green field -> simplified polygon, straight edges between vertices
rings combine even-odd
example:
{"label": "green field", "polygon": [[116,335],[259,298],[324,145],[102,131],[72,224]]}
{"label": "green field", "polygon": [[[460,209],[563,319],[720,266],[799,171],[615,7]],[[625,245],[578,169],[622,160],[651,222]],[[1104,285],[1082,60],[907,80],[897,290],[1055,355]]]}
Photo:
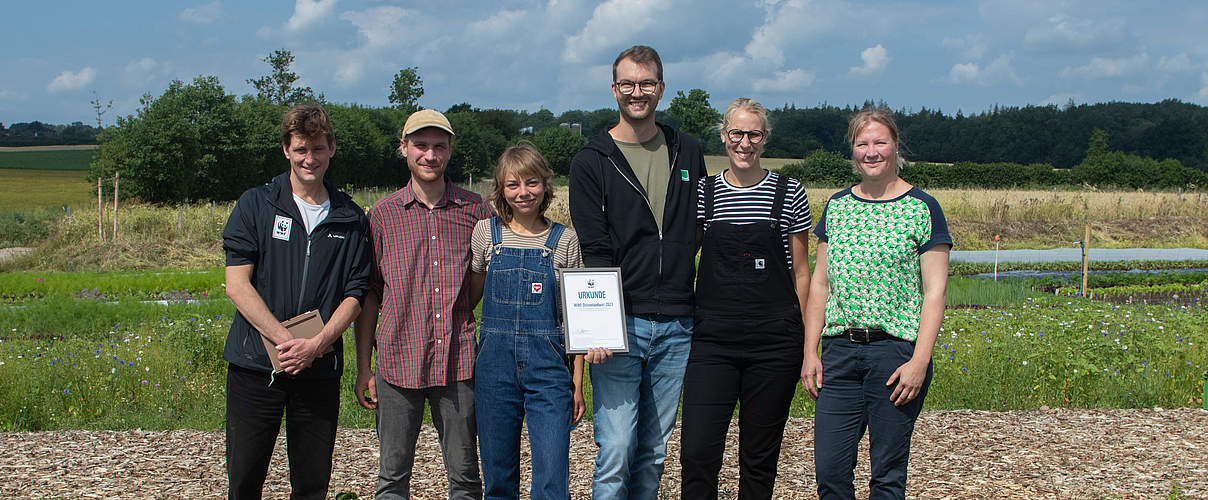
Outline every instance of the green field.
{"label": "green field", "polygon": [[[729,165],[728,157],[724,155],[707,155],[704,157],[708,173],[711,175],[719,173],[726,169]],[[760,158],[760,165],[764,168],[771,170],[776,170],[789,163],[803,161],[799,159],[768,158]]]}
{"label": "green field", "polygon": [[20,148],[5,148],[0,151],[0,169],[49,170],[87,171],[93,156],[95,147],[86,146],[87,149],[81,148],[58,148],[42,147]]}
{"label": "green field", "polygon": [[[96,203],[96,194],[95,185],[86,180],[87,172],[75,170],[40,170],[6,169],[0,168],[0,211],[10,211],[51,208],[71,207],[75,209],[90,207],[95,211]],[[1,158],[7,153],[0,153]]]}

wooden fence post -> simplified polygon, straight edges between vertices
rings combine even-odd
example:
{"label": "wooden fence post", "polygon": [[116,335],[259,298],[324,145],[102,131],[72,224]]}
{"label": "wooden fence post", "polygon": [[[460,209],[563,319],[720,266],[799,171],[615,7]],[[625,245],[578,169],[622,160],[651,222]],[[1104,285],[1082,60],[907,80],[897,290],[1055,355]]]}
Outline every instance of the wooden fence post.
{"label": "wooden fence post", "polygon": [[114,214],[113,221],[113,241],[116,243],[118,236],[118,193],[120,172],[115,172],[114,183],[114,205],[113,210]]}
{"label": "wooden fence post", "polygon": [[1089,268],[1089,258],[1088,260],[1090,229],[1089,224],[1085,224],[1085,233],[1082,248],[1082,296],[1087,299],[1088,272]]}
{"label": "wooden fence post", "polygon": [[98,202],[98,239],[103,241],[103,209],[102,186],[103,179],[98,178],[97,192]]}

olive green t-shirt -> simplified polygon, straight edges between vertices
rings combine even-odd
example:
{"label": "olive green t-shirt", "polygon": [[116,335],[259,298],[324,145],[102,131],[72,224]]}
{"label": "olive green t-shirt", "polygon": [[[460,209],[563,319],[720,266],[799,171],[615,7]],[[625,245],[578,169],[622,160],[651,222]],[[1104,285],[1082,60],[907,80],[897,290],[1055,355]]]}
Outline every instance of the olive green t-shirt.
{"label": "olive green t-shirt", "polygon": [[663,228],[663,215],[670,175],[669,155],[665,137],[661,129],[658,129],[656,135],[649,140],[641,143],[630,143],[613,139],[646,192],[650,208],[660,232]]}

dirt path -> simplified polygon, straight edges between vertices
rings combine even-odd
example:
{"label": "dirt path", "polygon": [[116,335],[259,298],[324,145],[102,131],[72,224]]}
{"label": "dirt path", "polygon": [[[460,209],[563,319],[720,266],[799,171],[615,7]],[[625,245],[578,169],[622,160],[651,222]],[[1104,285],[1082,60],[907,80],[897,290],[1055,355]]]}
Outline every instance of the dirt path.
{"label": "dirt path", "polygon": [[[959,411],[925,411],[914,434],[908,492],[911,498],[1166,498],[1176,484],[1186,498],[1208,498],[1208,410],[1177,409],[1169,410],[1052,410],[1011,412]],[[184,430],[165,432],[101,432],[73,431],[0,434],[0,495],[6,498],[82,496],[137,498],[190,498],[222,496],[225,486],[223,433]],[[331,492],[350,491],[371,499],[376,478],[377,443],[374,431],[365,429],[340,429]],[[791,419],[781,454],[776,499],[814,498],[812,419]],[[444,498],[447,489],[433,428],[426,427],[421,437],[412,488],[416,498]],[[588,424],[575,429],[572,439],[572,497],[588,499],[595,449]],[[266,489],[266,498],[285,498],[289,492],[283,441],[279,441]],[[736,437],[732,426],[722,476],[722,498],[737,497]],[[672,438],[662,492],[669,498],[679,497],[678,432]],[[856,475],[859,495],[867,496],[867,454],[862,452]],[[528,472],[523,477],[527,489]]]}

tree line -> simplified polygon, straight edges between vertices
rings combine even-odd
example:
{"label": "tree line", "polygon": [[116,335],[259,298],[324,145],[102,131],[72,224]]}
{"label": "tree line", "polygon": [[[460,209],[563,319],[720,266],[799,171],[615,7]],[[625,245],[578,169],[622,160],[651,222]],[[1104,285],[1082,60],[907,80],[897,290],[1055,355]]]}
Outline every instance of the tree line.
{"label": "tree line", "polygon": [[[1004,162],[1022,164],[1046,164],[1059,169],[1072,168],[1084,160],[1091,134],[1096,129],[1104,130],[1114,148],[1122,152],[1148,158],[1177,160],[1187,167],[1208,171],[1208,108],[1168,98],[1158,103],[1110,103],[1007,107],[997,107],[968,117],[959,111],[954,115],[946,115],[941,110],[895,111],[894,117],[900,128],[903,151],[911,160],[941,163],[975,162],[982,163]],[[798,159],[817,149],[838,152],[849,151],[843,139],[848,118],[864,107],[883,103],[866,102],[862,106],[798,108],[788,105],[768,112],[775,130],[766,147],[765,156]]]}
{"label": "tree line", "polygon": [[0,146],[10,147],[27,146],[96,144],[100,129],[78,121],[67,125],[58,125],[46,124],[39,121],[14,123],[7,127],[0,122]]}
{"label": "tree line", "polygon": [[[388,86],[390,106],[377,107],[327,102],[323,94],[298,85],[299,76],[290,69],[294,56],[280,49],[262,59],[272,68],[267,75],[246,80],[258,93],[238,96],[228,93],[215,76],[200,76],[188,83],[174,80],[160,96],[144,95],[135,114],[117,118],[116,125],[105,129],[90,172],[93,180],[122,172],[122,194],[153,202],[235,198],[248,187],[262,183],[285,169],[280,154],[279,120],[286,107],[302,102],[321,102],[329,112],[335,125],[337,150],[328,179],[339,186],[403,186],[409,175],[404,161],[397,156],[398,132],[409,114],[419,108],[424,85],[417,67],[401,68]],[[999,107],[974,115],[945,115],[941,110],[899,111],[894,113],[902,132],[903,151],[910,160],[920,160],[902,175],[926,187],[998,187],[1082,184],[1142,188],[1205,185],[1197,175],[1208,170],[1208,112],[1202,106],[1169,100],[1153,104],[1109,103],[1090,105]],[[536,144],[559,175],[568,174],[570,160],[590,136],[602,132],[617,122],[616,108],[565,112],[482,109],[463,102],[444,110],[457,133],[447,175],[457,181],[488,178],[502,149],[523,139]],[[764,156],[805,159],[789,170],[813,185],[844,185],[852,180],[844,135],[849,117],[865,106],[885,104],[866,101],[862,106],[798,108],[791,104],[769,111],[774,130]],[[721,117],[704,90],[678,91],[658,119],[699,137],[707,154],[725,154],[716,126]],[[1097,129],[1113,146],[1095,157],[1088,142]]]}

